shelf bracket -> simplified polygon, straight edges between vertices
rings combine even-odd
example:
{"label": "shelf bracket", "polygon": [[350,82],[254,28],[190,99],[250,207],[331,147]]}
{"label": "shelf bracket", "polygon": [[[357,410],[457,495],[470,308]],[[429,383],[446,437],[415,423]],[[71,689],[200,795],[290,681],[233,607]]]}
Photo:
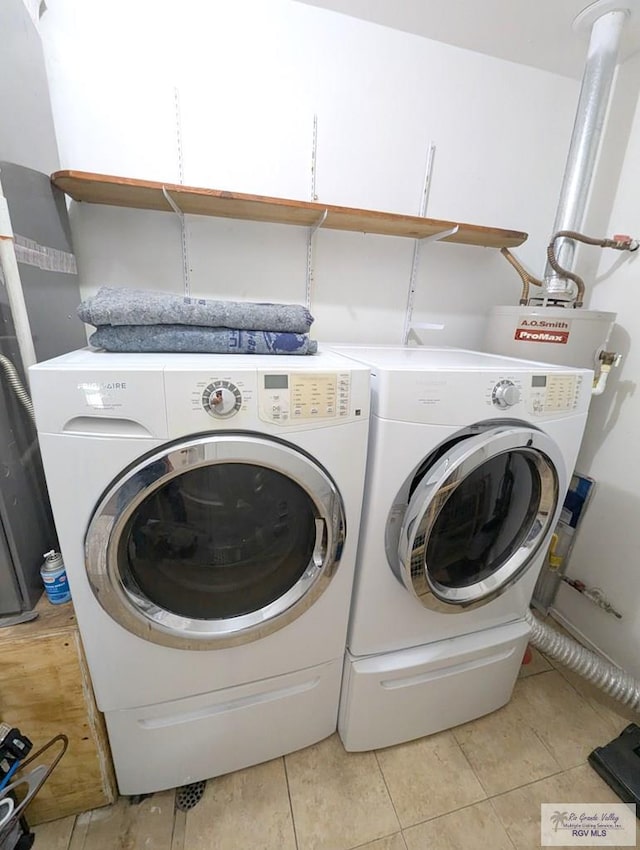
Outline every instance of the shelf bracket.
{"label": "shelf bracket", "polygon": [[328,211],[326,208],[320,217],[308,230],[307,243],[307,257],[306,280],[306,306],[310,311],[312,297],[314,278],[314,237],[319,228],[322,226],[327,217]]}
{"label": "shelf bracket", "polygon": [[453,227],[414,241],[414,247],[412,267],[405,316],[405,323],[403,333],[403,345],[407,345],[410,333],[413,327],[412,320],[415,296],[417,276],[419,267],[421,247],[425,243],[439,241],[455,234],[458,232],[459,226],[457,225]]}
{"label": "shelf bracket", "polygon": [[409,330],[408,339],[407,341],[413,337],[417,343],[421,345],[422,341],[417,331],[420,330],[435,330],[440,331],[444,329],[445,325],[440,323],[419,322],[421,323],[411,323]]}
{"label": "shelf bracket", "polygon": [[190,273],[189,250],[188,234],[186,228],[185,215],[171,196],[165,186],[162,186],[162,193],[170,206],[179,219],[181,230],[181,242],[183,269],[183,281],[185,298],[190,296]]}
{"label": "shelf bracket", "polygon": [[[411,322],[420,252],[421,240],[414,240],[414,247],[413,256],[405,314],[405,320],[402,340],[404,345],[407,345],[411,327]],[[435,144],[432,140],[428,146],[423,184],[419,209],[419,215],[425,218],[428,204],[435,152],[436,148]]]}

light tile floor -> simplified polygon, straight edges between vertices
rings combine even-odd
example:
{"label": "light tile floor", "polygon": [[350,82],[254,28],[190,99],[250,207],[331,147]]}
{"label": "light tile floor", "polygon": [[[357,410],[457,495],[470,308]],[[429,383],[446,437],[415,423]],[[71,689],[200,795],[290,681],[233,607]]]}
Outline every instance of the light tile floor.
{"label": "light tile floor", "polygon": [[532,662],[522,668],[511,703],[493,714],[434,736],[370,753],[346,754],[337,736],[283,758],[209,781],[202,801],[188,813],[175,812],[173,791],[157,794],[136,806],[121,798],[115,805],[37,827],[35,850],[311,850],[527,850],[540,847],[539,824],[540,802],[620,802],[586,762],[588,752],[614,738],[635,717],[575,675],[554,667],[536,651]]}

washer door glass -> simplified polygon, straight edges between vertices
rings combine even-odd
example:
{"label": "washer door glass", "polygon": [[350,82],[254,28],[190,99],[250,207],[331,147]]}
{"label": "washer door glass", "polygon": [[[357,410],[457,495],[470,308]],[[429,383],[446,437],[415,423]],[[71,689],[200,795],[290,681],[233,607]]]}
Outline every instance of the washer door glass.
{"label": "washer door glass", "polygon": [[534,429],[502,426],[490,429],[481,435],[460,440],[437,458],[413,484],[413,489],[400,532],[398,554],[401,579],[425,606],[451,613],[489,602],[514,583],[531,564],[533,558],[546,541],[559,507],[559,475],[564,479],[564,469],[559,450],[549,438]]}
{"label": "washer door glass", "polygon": [[152,641],[185,648],[227,646],[258,638],[293,620],[319,596],[338,565],[344,534],[344,512],[335,486],[324,470],[293,447],[261,437],[220,435],[184,443],[145,460],[116,483],[95,512],[86,539],[87,570],[96,596],[108,613],[124,627]]}
{"label": "washer door glass", "polygon": [[160,487],[133,512],[120,539],[118,560],[124,583],[138,588],[147,598],[166,610],[189,618],[216,619],[234,617],[264,608],[287,592],[304,574],[312,558],[316,532],[314,503],[302,487],[280,472],[246,464],[218,464],[186,472]]}

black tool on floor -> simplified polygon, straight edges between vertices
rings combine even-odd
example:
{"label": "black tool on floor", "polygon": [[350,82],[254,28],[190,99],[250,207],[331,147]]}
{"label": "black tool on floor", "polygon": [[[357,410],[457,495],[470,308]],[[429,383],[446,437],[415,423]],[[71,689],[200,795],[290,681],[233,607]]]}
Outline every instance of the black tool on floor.
{"label": "black tool on floor", "polygon": [[132,805],[139,805],[147,799],[153,797],[153,792],[148,793],[133,795],[129,795],[129,803]]}
{"label": "black tool on floor", "polygon": [[633,722],[625,728],[620,735],[604,747],[599,747],[590,753],[588,760],[591,765],[623,802],[636,804],[636,817],[640,818],[640,727]]}
{"label": "black tool on floor", "polygon": [[[0,791],[0,799],[10,796],[14,804],[11,816],[0,826],[0,850],[30,850],[36,837],[30,830],[23,812],[42,787],[63,756],[68,746],[68,737],[62,733],[53,738],[26,759],[15,762],[5,776],[4,780],[11,779],[10,784],[4,784]],[[10,747],[21,753],[30,750],[32,746],[30,741],[15,729],[9,729]],[[44,763],[32,768],[25,774],[25,768],[30,767],[34,761],[39,760],[44,756]],[[19,769],[18,779],[12,774],[15,764]],[[19,796],[14,793],[16,788],[20,788]],[[57,752],[54,756],[48,751],[52,750]]]}
{"label": "black tool on floor", "polygon": [[[0,796],[4,796],[2,789],[9,784],[13,776],[20,767],[20,762],[28,756],[32,748],[32,742],[17,729],[6,723],[0,723]],[[18,818],[12,818],[12,823],[7,824],[7,829],[0,827],[0,850],[7,848],[11,850],[29,850],[33,845],[34,837],[25,818],[22,816]],[[9,793],[16,805],[18,801],[13,793]]]}
{"label": "black tool on floor", "polygon": [[11,778],[20,765],[20,761],[28,756],[32,748],[32,742],[17,729],[6,723],[0,723],[0,791],[8,784]]}

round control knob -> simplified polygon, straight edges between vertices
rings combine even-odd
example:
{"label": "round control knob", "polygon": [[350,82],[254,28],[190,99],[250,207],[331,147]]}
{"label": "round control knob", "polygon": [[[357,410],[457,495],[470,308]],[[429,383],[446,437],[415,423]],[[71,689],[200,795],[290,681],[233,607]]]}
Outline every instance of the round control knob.
{"label": "round control knob", "polygon": [[498,383],[494,388],[492,394],[492,403],[501,409],[505,409],[519,403],[521,396],[520,390],[512,381],[504,380]]}
{"label": "round control knob", "polygon": [[202,405],[207,413],[216,418],[226,418],[234,415],[240,409],[242,402],[242,396],[240,390],[232,383],[228,381],[215,381],[206,387],[202,396]]}

